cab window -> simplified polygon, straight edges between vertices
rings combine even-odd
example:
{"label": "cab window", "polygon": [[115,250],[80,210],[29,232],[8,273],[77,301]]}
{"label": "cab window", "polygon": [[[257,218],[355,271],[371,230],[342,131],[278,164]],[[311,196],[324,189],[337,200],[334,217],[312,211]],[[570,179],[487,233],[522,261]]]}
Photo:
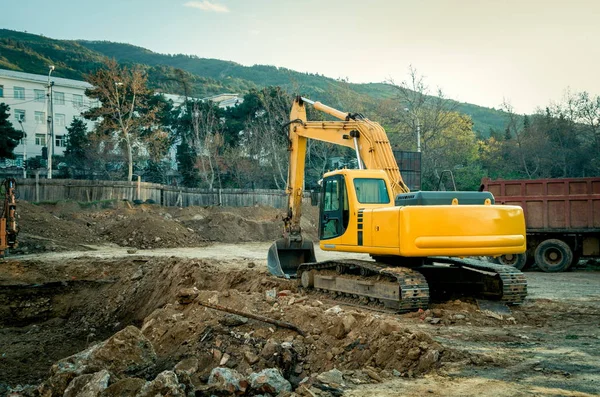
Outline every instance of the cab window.
{"label": "cab window", "polygon": [[358,202],[362,204],[386,204],[390,202],[389,196],[384,179],[368,178],[354,178],[354,184]]}

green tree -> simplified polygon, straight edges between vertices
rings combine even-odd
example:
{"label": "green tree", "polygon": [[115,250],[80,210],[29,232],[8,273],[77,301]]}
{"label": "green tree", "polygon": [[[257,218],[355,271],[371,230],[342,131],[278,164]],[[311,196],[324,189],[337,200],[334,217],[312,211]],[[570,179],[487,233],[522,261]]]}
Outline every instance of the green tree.
{"label": "green tree", "polygon": [[108,60],[105,67],[87,76],[86,80],[94,87],[86,90],[86,94],[89,98],[98,100],[99,105],[84,113],[84,117],[90,120],[97,121],[97,130],[111,139],[116,139],[124,151],[128,168],[127,179],[132,180],[134,147],[143,147],[145,142],[151,141],[163,141],[167,137],[163,130],[158,128],[157,119],[158,106],[152,103],[153,93],[147,86],[147,77],[140,67],[129,68],[118,64],[115,60]]}
{"label": "green tree", "polygon": [[83,172],[89,167],[88,162],[88,153],[90,149],[90,141],[88,135],[87,127],[83,120],[75,118],[67,129],[68,133],[65,148],[65,161],[70,169],[71,176],[74,176],[78,171]]}
{"label": "green tree", "polygon": [[10,107],[4,103],[0,103],[0,158],[6,158],[13,159],[14,157],[13,150],[19,143],[23,136],[23,132],[15,129],[9,119],[10,115],[9,113]]}

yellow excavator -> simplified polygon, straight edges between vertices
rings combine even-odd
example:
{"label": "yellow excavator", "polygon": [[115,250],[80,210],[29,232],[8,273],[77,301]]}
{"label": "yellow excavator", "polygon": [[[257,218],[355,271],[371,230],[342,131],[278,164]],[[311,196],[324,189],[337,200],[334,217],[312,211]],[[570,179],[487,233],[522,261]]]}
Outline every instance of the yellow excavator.
{"label": "yellow excavator", "polygon": [[2,185],[4,189],[4,203],[0,217],[0,258],[4,256],[5,250],[9,248],[16,248],[18,244],[17,239],[18,229],[16,219],[16,182],[14,178],[8,178],[3,181]]}
{"label": "yellow excavator", "polygon": [[[431,299],[442,299],[456,295],[471,296],[513,304],[522,303],[527,293],[527,283],[522,273],[514,267],[493,264],[467,257],[492,256],[523,253],[526,249],[525,221],[522,208],[518,206],[494,205],[494,197],[488,192],[410,192],[403,181],[386,133],[380,125],[358,114],[346,113],[302,97],[296,97],[291,110],[289,126],[289,142],[288,205],[283,237],[270,247],[267,257],[268,271],[275,276],[299,279],[302,287],[356,299],[360,303],[381,305],[401,312],[426,308]],[[343,169],[326,173],[323,178],[319,218],[319,236],[321,250],[371,254],[364,260],[333,260],[318,262],[315,256],[313,242],[303,237],[300,224],[307,142],[308,138],[352,148],[356,154],[358,169]],[[335,117],[341,121],[307,121],[306,104]]]}

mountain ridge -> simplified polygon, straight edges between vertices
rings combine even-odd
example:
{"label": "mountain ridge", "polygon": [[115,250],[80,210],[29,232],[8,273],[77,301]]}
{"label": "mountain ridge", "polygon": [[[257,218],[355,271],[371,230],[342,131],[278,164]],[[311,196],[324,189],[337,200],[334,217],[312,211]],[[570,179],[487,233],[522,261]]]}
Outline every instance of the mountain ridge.
{"label": "mountain ridge", "polygon": [[[382,100],[392,98],[394,94],[392,85],[384,83],[348,83],[317,74],[299,72],[288,68],[265,65],[244,66],[233,61],[226,61],[183,54],[161,54],[137,45],[99,40],[65,40],[49,38],[45,36],[4,29],[0,29],[0,68],[39,74],[46,74],[48,64],[55,64],[58,68],[53,72],[56,76],[83,80],[85,76],[100,67],[106,57],[116,59],[119,63],[143,65],[147,70],[150,84],[153,88],[167,92],[182,93],[181,85],[174,80],[175,69],[183,70],[193,90],[192,94],[204,97],[227,91],[245,93],[252,89],[258,89],[268,86],[279,86],[291,92],[299,92],[325,102],[337,92],[350,89],[355,97],[361,101],[373,105]],[[487,136],[491,130],[500,131],[504,129],[507,117],[502,111],[464,102],[456,102],[457,110],[471,117],[474,123],[474,129],[479,136]]]}

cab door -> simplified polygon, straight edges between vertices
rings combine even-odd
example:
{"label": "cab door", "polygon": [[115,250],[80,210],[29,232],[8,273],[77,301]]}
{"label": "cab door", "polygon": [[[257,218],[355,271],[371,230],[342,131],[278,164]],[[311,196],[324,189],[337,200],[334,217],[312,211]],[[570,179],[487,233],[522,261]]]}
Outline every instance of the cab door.
{"label": "cab door", "polygon": [[344,232],[347,226],[347,195],[345,189],[345,183],[343,175],[334,175],[323,179],[322,196],[323,198],[321,203],[320,218],[319,236],[321,240],[325,240],[335,238],[341,236]]}

